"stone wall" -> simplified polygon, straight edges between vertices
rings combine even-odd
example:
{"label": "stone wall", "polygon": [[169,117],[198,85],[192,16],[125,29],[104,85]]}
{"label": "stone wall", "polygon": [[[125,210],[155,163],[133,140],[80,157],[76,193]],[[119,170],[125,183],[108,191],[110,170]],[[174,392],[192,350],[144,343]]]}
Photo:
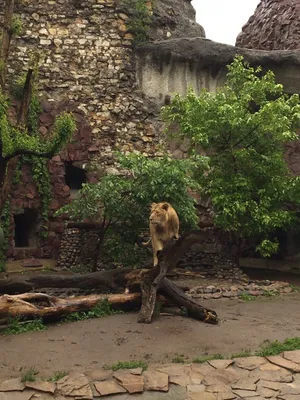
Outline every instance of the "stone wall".
{"label": "stone wall", "polygon": [[252,49],[268,50],[284,50],[299,49],[300,33],[300,4],[299,0],[261,0],[255,11],[254,15],[250,17],[247,23],[243,26],[242,31],[238,36],[236,40],[236,46]]}
{"label": "stone wall", "polygon": [[98,236],[97,231],[94,231],[75,228],[65,228],[60,243],[59,253],[57,266],[63,268],[82,267],[80,266],[88,267],[92,266],[96,255]]}
{"label": "stone wall", "polygon": [[[97,182],[102,170],[112,169],[114,162],[113,151],[118,148],[124,152],[137,151],[153,156],[160,153],[162,140],[149,112],[148,103],[143,101],[138,91],[136,80],[131,34],[127,33],[125,24],[127,16],[115,0],[68,0],[53,2],[42,0],[38,2],[27,2],[19,6],[18,12],[21,16],[25,30],[14,43],[9,63],[9,73],[12,79],[23,74],[26,70],[32,51],[38,51],[43,59],[40,69],[39,84],[43,111],[40,117],[40,133],[46,135],[52,128],[55,116],[64,110],[73,111],[77,125],[76,135],[64,151],[49,162],[53,199],[50,208],[49,237],[46,241],[41,239],[35,248],[15,248],[13,235],[14,227],[12,222],[9,256],[20,258],[31,256],[56,257],[63,226],[60,219],[53,218],[54,212],[70,200],[70,189],[65,180],[65,163],[68,162],[87,171],[87,182]],[[12,202],[12,212],[19,215],[23,210],[40,208],[40,200],[28,166],[24,166],[21,182],[14,191]],[[0,11],[5,3],[0,0]]]}
{"label": "stone wall", "polygon": [[[160,155],[165,143],[162,133],[162,123],[158,117],[161,106],[168,102],[174,92],[185,94],[190,85],[198,92],[203,88],[213,91],[225,82],[226,66],[238,52],[251,62],[274,70],[278,80],[283,83],[288,93],[300,92],[299,66],[300,56],[294,52],[261,52],[242,49],[216,43],[202,38],[205,34],[203,30],[194,20],[194,11],[189,0],[164,1],[157,0],[154,10],[150,36],[153,40],[168,38],[172,39],[148,44],[135,51],[132,45],[132,36],[126,30],[127,15],[118,0],[56,0],[21,3],[18,10],[23,20],[24,33],[15,41],[9,63],[9,74],[13,79],[26,71],[31,52],[36,48],[43,60],[40,67],[39,84],[43,111],[40,117],[40,133],[46,136],[51,129],[55,118],[62,110],[73,110],[77,125],[77,132],[72,141],[63,152],[49,161],[53,198],[50,208],[49,237],[38,242],[35,247],[16,248],[14,241],[14,222],[12,220],[9,256],[20,258],[31,256],[56,257],[63,228],[62,220],[53,217],[55,211],[71,199],[70,187],[66,183],[66,162],[86,170],[87,182],[97,182],[104,170],[115,172],[113,150],[118,149],[124,152],[137,151],[149,156]],[[28,166],[24,166],[21,183],[15,188],[12,200],[12,214],[21,214],[23,210],[40,209],[40,200]],[[186,143],[169,147],[178,158],[186,155]],[[179,39],[185,32],[194,39]],[[0,22],[4,1],[0,0]],[[35,229],[39,235],[39,223]]]}
{"label": "stone wall", "polygon": [[277,81],[284,85],[284,90],[288,93],[300,93],[300,77],[299,73],[300,59],[299,51],[264,51],[250,50],[219,43],[203,38],[181,38],[146,44],[138,49],[136,58],[137,68],[137,78],[139,86],[145,97],[151,100],[160,107],[171,98],[175,92],[185,96],[190,86],[199,94],[204,88],[211,92],[215,92],[217,87],[223,85],[226,79],[227,65],[233,61],[235,55],[240,54],[253,65],[261,65],[266,70],[270,69],[275,73]]}

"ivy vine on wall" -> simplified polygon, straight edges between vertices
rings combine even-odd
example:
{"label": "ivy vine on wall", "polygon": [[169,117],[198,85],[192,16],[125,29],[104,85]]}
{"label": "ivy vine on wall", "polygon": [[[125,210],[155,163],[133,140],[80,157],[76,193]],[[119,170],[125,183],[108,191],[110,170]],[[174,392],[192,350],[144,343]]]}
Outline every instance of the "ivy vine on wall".
{"label": "ivy vine on wall", "polygon": [[1,272],[5,271],[5,267],[6,255],[8,248],[8,244],[9,230],[11,223],[11,197],[9,196],[5,204],[1,217],[1,227],[3,231],[4,237],[3,241],[0,245],[0,272]]}
{"label": "ivy vine on wall", "polygon": [[127,28],[129,33],[133,33],[134,37],[133,43],[136,45],[141,44],[149,40],[149,32],[150,26],[152,19],[152,12],[148,5],[150,4],[149,0],[121,0],[121,4],[125,11],[128,15],[128,19],[126,23]]}
{"label": "ivy vine on wall", "polygon": [[[18,167],[15,174],[15,183],[19,183],[21,176],[21,168],[24,163],[31,165],[32,169],[32,177],[37,186],[37,190],[41,199],[41,207],[40,214],[42,221],[41,229],[40,233],[42,237],[48,237],[48,230],[49,208],[52,197],[50,178],[48,167],[48,160],[46,159],[34,156],[27,156],[23,155],[20,159]],[[33,88],[28,114],[28,130],[32,136],[39,136],[38,127],[39,129],[39,116],[42,111],[42,108],[37,94],[36,85]],[[13,95],[17,98],[21,97],[25,79],[25,75],[16,81],[13,87]]]}

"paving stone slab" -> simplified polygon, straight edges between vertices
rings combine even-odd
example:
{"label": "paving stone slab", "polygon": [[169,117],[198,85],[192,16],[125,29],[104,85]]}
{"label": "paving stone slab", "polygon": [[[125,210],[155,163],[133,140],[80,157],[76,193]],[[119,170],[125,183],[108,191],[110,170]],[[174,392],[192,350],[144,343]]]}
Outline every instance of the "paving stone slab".
{"label": "paving stone slab", "polygon": [[295,350],[293,351],[287,351],[283,353],[283,357],[288,360],[294,362],[298,364],[300,364],[300,350]]}
{"label": "paving stone slab", "polygon": [[213,367],[217,369],[225,369],[234,363],[234,361],[232,360],[211,360],[207,362]]}
{"label": "paving stone slab", "polygon": [[255,397],[249,397],[242,399],[245,400],[266,400],[264,398],[259,395]]}
{"label": "paving stone slab", "polygon": [[111,400],[167,400],[187,400],[187,393],[185,388],[180,386],[174,385],[170,385],[169,392],[161,392],[147,391],[143,393],[134,395],[126,394],[117,395],[100,397],[100,399]]}
{"label": "paving stone slab", "polygon": [[265,388],[271,389],[275,391],[278,391],[282,389],[287,385],[286,383],[276,382],[269,381],[265,380],[260,380],[258,383],[259,386]]}
{"label": "paving stone slab", "polygon": [[139,367],[139,368],[130,369],[127,371],[134,375],[141,375],[143,371],[143,369]]}
{"label": "paving stone slab", "polygon": [[221,384],[225,384],[234,383],[238,381],[239,379],[239,375],[235,372],[227,370],[229,369],[223,370],[216,370],[214,369],[210,374],[205,376],[203,383],[208,386],[208,385]]}
{"label": "paving stone slab", "polygon": [[216,384],[214,385],[206,386],[206,391],[208,392],[215,393],[219,393],[230,392],[231,390],[230,386],[228,386],[224,384]]}
{"label": "paving stone slab", "polygon": [[282,368],[280,370],[272,371],[260,371],[259,369],[251,371],[250,370],[249,377],[252,377],[263,380],[278,382],[289,383],[293,381],[293,376],[290,371]]}
{"label": "paving stone slab", "polygon": [[83,374],[79,373],[72,373],[57,381],[57,389],[58,393],[64,396],[78,397],[83,400],[92,400],[93,398],[92,391],[89,382],[88,378]]}
{"label": "paving stone slab", "polygon": [[15,391],[11,392],[1,392],[0,395],[0,400],[30,400],[32,397],[34,393],[34,391],[30,391],[24,390],[23,392],[19,392]]}
{"label": "paving stone slab", "polygon": [[224,391],[226,392],[218,393],[217,398],[217,400],[233,400],[237,399],[237,396],[233,393],[230,391]]}
{"label": "paving stone slab", "polygon": [[257,392],[256,391],[242,390],[237,389],[233,389],[232,392],[240,397],[244,399],[245,398],[255,398],[259,396]]}
{"label": "paving stone slab", "polygon": [[169,389],[169,377],[167,374],[153,370],[148,370],[150,371],[145,371],[143,375],[144,376],[145,386],[145,390],[150,390],[167,392]]}
{"label": "paving stone slab", "polygon": [[122,393],[126,393],[126,390],[115,381],[116,380],[111,379],[110,380],[97,382],[96,381],[93,383],[98,395],[103,396],[109,395]]}
{"label": "paving stone slab", "polygon": [[[58,398],[54,398],[54,396],[48,393],[35,393],[31,399],[29,400],[59,400],[59,396]],[[65,397],[60,397],[61,400],[69,400]]]}
{"label": "paving stone slab", "polygon": [[119,381],[120,385],[124,387],[130,394],[143,392],[144,388],[144,378],[143,376],[133,375],[127,372],[123,371],[116,371],[113,375],[113,377]]}
{"label": "paving stone slab", "polygon": [[[195,378],[195,375],[192,376],[190,375],[191,371],[191,367],[188,365],[175,365],[169,364],[171,365],[165,365],[161,367],[156,367],[156,371],[167,374],[169,377],[169,382],[180,386],[185,386],[192,383],[192,379]],[[202,374],[199,378],[199,373],[198,376],[198,381],[200,377],[202,381],[204,376]]]}
{"label": "paving stone slab", "polygon": [[192,393],[201,393],[205,392],[206,388],[205,385],[199,384],[201,385],[187,385],[187,391],[188,395]]}
{"label": "paving stone slab", "polygon": [[300,399],[300,387],[299,383],[293,383],[295,382],[287,384],[285,386],[280,389],[280,393],[278,394],[282,395],[285,394],[289,394],[298,395]]}
{"label": "paving stone slab", "polygon": [[264,364],[259,367],[259,370],[264,371],[276,371],[281,369],[280,367],[274,364],[272,364],[269,362],[268,362]]}
{"label": "paving stone slab", "polygon": [[202,364],[198,364],[194,363],[196,364],[191,364],[190,369],[191,367],[191,370],[200,374],[204,376],[203,377],[215,371],[215,368],[214,368],[210,365],[208,363]]}
{"label": "paving stone slab", "polygon": [[299,400],[299,396],[297,395],[291,395],[287,394],[289,395],[281,395],[277,396],[277,399],[282,400]]}
{"label": "paving stone slab", "polygon": [[204,376],[203,374],[191,369],[189,372],[188,376],[190,381],[189,384],[201,384],[204,378]]}
{"label": "paving stone slab", "polygon": [[186,374],[188,374],[191,369],[191,367],[190,365],[166,364],[168,365],[158,366],[154,368],[155,370],[169,375],[170,376],[178,376]]}
{"label": "paving stone slab", "polygon": [[204,392],[191,392],[188,396],[187,400],[215,400],[217,399],[215,395],[210,393]]}
{"label": "paving stone slab", "polygon": [[85,372],[85,374],[87,377],[89,379],[93,381],[103,381],[108,379],[111,378],[112,374],[112,372],[111,371],[97,370],[89,370]]}
{"label": "paving stone slab", "polygon": [[253,356],[249,356],[251,357],[247,357],[235,358],[234,360],[236,365],[241,368],[244,369],[249,370],[253,370],[257,368],[266,363],[266,359],[263,357]]}
{"label": "paving stone slab", "polygon": [[294,362],[286,359],[281,356],[269,356],[267,357],[266,357],[270,362],[280,367],[284,368],[293,372],[300,372],[300,366]]}
{"label": "paving stone slab", "polygon": [[25,386],[27,388],[43,392],[46,392],[54,394],[56,388],[56,384],[52,382],[42,381],[35,381],[33,382],[26,382]]}
{"label": "paving stone slab", "polygon": [[231,385],[231,388],[234,389],[246,390],[255,391],[257,387],[255,378],[247,378],[245,379],[241,379],[239,380],[235,383]]}
{"label": "paving stone slab", "polygon": [[263,398],[268,399],[274,397],[278,394],[278,391],[277,391],[270,389],[258,386],[257,389],[257,393],[263,397]]}
{"label": "paving stone slab", "polygon": [[25,384],[21,382],[21,379],[19,378],[12,378],[14,379],[10,379],[6,380],[0,384],[0,392],[13,391],[23,391],[25,387]]}

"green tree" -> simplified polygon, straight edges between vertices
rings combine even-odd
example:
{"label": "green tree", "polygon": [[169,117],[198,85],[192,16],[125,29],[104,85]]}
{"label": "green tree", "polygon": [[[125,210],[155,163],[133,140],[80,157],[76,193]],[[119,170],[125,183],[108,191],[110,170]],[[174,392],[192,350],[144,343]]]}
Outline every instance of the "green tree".
{"label": "green tree", "polygon": [[[64,214],[76,221],[101,221],[98,244],[98,253],[100,253],[105,240],[112,241],[125,241],[133,248],[141,229],[148,227],[149,207],[152,202],[166,201],[171,203],[177,211],[182,225],[182,229],[198,225],[194,199],[189,195],[188,190],[197,188],[195,183],[191,177],[195,166],[200,167],[194,160],[175,160],[167,156],[160,158],[151,159],[141,155],[132,154],[127,156],[118,154],[119,169],[124,172],[123,175],[115,175],[111,174],[104,176],[98,184],[85,184],[79,193],[79,197],[59,210],[56,215]],[[94,270],[97,266],[97,260],[95,260]]]}
{"label": "green tree", "polygon": [[167,123],[167,130],[176,137],[189,139],[191,158],[201,150],[207,153],[207,169],[205,173],[196,173],[195,178],[201,188],[200,193],[210,197],[215,214],[214,221],[215,225],[235,234],[239,243],[242,238],[255,238],[260,241],[257,250],[267,257],[278,250],[278,241],[272,237],[277,228],[288,229],[299,224],[297,209],[300,201],[299,178],[292,175],[284,158],[285,144],[298,139],[296,132],[300,119],[299,95],[288,96],[284,94],[282,85],[275,82],[275,75],[270,71],[263,73],[261,67],[255,68],[244,62],[243,57],[237,56],[228,68],[227,83],[213,94],[204,90],[199,96],[191,89],[186,96],[175,95],[171,104],[163,109],[163,116]]}

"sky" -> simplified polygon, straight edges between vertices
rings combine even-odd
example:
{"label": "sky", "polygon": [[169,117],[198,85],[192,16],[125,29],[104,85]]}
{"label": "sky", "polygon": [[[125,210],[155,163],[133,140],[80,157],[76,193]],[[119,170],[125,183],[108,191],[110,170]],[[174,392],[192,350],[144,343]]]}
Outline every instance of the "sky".
{"label": "sky", "polygon": [[206,34],[206,38],[219,42],[227,44],[235,45],[236,36],[241,32],[242,27],[253,14],[260,1],[258,0],[193,0],[192,3],[196,11],[196,18],[198,23],[203,26]]}

